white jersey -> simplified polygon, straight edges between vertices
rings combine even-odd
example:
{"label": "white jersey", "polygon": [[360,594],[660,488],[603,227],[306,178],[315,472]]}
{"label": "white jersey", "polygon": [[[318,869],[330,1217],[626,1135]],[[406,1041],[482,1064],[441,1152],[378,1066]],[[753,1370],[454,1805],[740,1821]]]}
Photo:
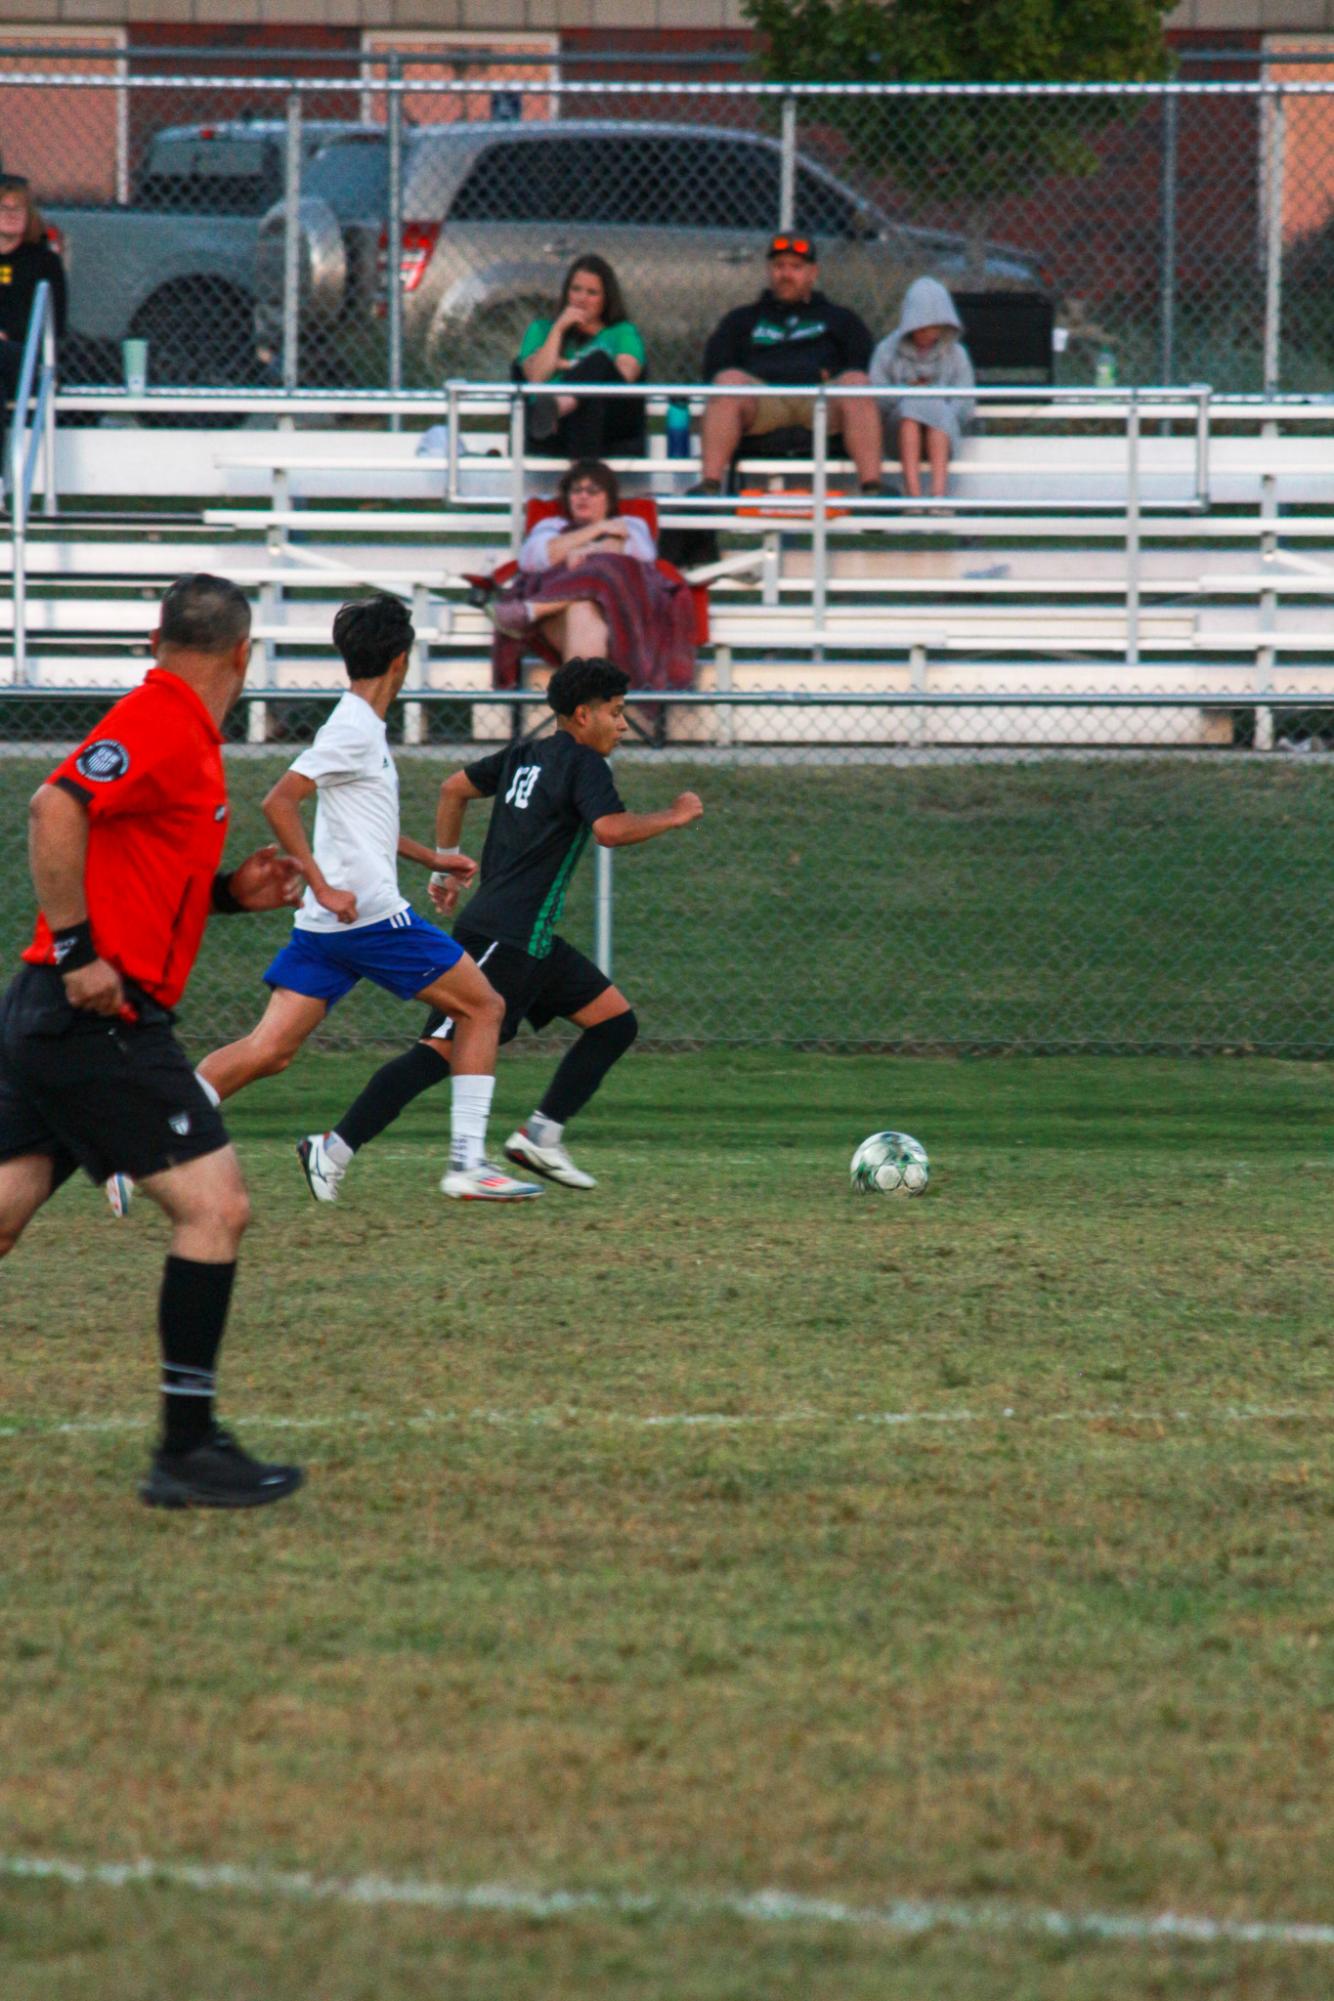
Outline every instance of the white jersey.
{"label": "white jersey", "polygon": [[296,928],[328,933],[383,922],[409,907],[398,886],[397,863],[400,818],[398,773],[387,746],[386,723],[365,699],[349,689],[291,769],[313,781],[318,788],[312,849],[328,885],[355,893],[358,913],[353,926],[341,926],[336,916],[319,904],[309,886],[294,920]]}

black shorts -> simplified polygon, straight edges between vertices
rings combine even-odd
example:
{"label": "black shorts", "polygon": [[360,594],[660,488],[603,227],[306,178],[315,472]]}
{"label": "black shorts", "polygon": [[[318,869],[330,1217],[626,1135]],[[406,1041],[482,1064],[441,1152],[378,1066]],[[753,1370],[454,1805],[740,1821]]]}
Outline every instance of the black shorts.
{"label": "black shorts", "polygon": [[[548,956],[538,959],[520,949],[469,931],[465,923],[454,929],[454,941],[473,957],[506,1005],[500,1040],[506,1042],[514,1038],[524,1017],[538,1031],[555,1019],[574,1015],[606,992],[613,982],[589,959],[557,935]],[[447,1040],[453,1036],[453,1019],[435,1009],[429,1016],[422,1037]]]}
{"label": "black shorts", "polygon": [[139,1180],[227,1146],[228,1136],[219,1111],[210,1102],[174,1036],[170,1013],[145,997],[133,996],[141,1017],[135,1024],[96,1016],[69,1006],[60,975],[54,968],[26,966],[0,1000],[0,1161],[36,1153],[53,1159],[57,1185],[81,1165],[95,1183],[119,1170]]}

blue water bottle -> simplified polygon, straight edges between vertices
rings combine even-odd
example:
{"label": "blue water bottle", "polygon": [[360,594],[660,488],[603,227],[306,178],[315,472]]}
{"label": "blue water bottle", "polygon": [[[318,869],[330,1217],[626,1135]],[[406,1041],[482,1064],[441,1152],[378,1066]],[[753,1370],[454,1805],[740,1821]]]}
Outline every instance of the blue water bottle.
{"label": "blue water bottle", "polygon": [[691,453],[691,417],[688,403],[682,400],[674,399],[668,401],[666,412],[666,452],[668,457],[674,459],[688,458]]}

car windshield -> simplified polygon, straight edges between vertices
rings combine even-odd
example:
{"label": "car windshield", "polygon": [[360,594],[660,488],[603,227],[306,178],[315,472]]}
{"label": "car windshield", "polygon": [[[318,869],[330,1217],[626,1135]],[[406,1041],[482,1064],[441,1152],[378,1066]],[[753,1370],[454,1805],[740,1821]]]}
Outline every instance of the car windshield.
{"label": "car windshield", "polygon": [[333,142],[324,147],[303,170],[302,194],[322,198],[340,210],[378,214],[386,208],[388,189],[388,149],[384,140],[374,136],[351,138]]}

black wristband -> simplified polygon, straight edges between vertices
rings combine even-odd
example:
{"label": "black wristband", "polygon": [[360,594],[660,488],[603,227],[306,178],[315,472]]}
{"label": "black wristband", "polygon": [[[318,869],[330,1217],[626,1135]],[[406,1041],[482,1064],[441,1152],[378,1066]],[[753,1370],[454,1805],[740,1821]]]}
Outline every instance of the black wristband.
{"label": "black wristband", "polygon": [[212,883],[211,900],[212,912],[219,914],[236,914],[242,912],[245,907],[235,896],[230,888],[231,878],[230,872],[220,871],[215,876]]}
{"label": "black wristband", "polygon": [[90,920],[86,918],[80,922],[53,932],[53,947],[57,967],[63,976],[94,962],[99,957],[93,940]]}

